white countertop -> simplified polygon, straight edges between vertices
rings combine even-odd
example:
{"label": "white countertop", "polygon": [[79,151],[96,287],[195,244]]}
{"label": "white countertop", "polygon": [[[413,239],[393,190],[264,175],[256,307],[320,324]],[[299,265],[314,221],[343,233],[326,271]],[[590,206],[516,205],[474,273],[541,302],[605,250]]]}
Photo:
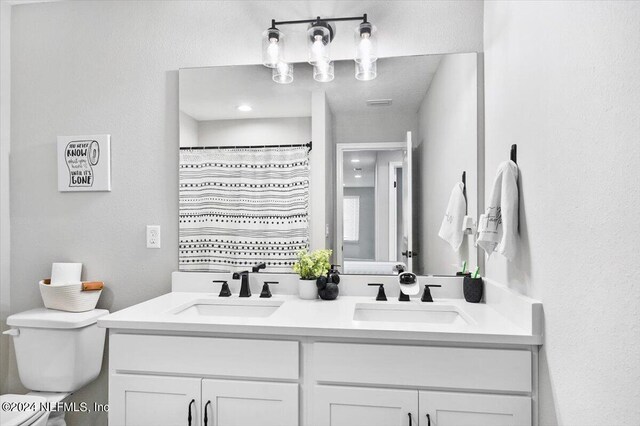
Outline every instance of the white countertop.
{"label": "white countertop", "polygon": [[[275,295],[269,299],[259,299],[256,294],[250,298],[240,298],[236,295],[229,298],[219,298],[217,293],[189,292],[172,292],[100,318],[98,326],[114,329],[145,332],[150,331],[177,334],[183,332],[316,337],[349,338],[491,344],[542,345],[542,337],[538,326],[524,327],[504,316],[500,311],[485,303],[473,304],[460,299],[437,299],[431,304],[412,299],[409,303],[390,299],[385,302],[376,302],[374,297],[342,296],[333,301],[299,299],[296,295]],[[372,303],[401,308],[418,305],[445,305],[454,307],[466,321],[450,324],[366,321],[353,321],[354,309],[357,303]],[[231,304],[256,304],[281,301],[282,305],[268,317],[243,317],[174,315],[175,311],[202,299]]]}

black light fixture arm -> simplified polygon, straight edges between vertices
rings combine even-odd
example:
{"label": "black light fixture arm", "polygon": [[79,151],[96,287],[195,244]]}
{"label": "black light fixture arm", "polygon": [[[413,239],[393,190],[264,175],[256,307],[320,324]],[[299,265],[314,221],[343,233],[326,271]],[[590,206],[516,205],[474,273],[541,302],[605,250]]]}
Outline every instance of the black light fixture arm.
{"label": "black light fixture arm", "polygon": [[325,18],[318,16],[314,19],[301,20],[279,21],[272,19],[271,24],[271,28],[274,28],[279,25],[304,24],[310,24],[318,22],[330,22],[347,21],[351,21],[362,20],[363,22],[367,22],[367,15],[366,13],[361,16],[351,17]]}

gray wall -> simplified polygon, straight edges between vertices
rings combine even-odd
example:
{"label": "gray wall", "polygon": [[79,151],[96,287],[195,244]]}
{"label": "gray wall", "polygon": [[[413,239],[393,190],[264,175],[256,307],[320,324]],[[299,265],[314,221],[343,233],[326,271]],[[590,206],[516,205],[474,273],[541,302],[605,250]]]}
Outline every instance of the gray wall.
{"label": "gray wall", "polygon": [[486,183],[487,197],[498,163],[509,158],[509,145],[517,142],[521,194],[519,255],[509,264],[499,255],[493,255],[487,264],[487,276],[543,301],[545,320],[545,339],[540,362],[540,425],[640,425],[640,292],[635,255],[640,252],[638,213],[640,209],[640,48],[640,2],[485,2]]}
{"label": "gray wall", "polygon": [[311,140],[311,117],[293,117],[291,118],[268,118],[246,119],[237,119],[202,121],[198,121],[198,145],[205,146],[241,145],[276,144],[303,144]]}
{"label": "gray wall", "polygon": [[343,191],[344,196],[359,196],[359,211],[360,215],[359,226],[359,242],[348,242],[344,241],[343,246],[344,250],[343,255],[345,259],[352,259],[375,260],[375,236],[376,232],[375,225],[375,187],[364,187],[360,188],[350,187],[345,187]]}
{"label": "gray wall", "polygon": [[[178,69],[184,67],[261,63],[260,38],[271,17],[289,19],[366,13],[381,30],[379,54],[385,56],[482,50],[482,4],[478,2],[297,2],[265,2],[97,1],[93,2],[52,2],[13,6],[12,36],[11,169],[11,312],[16,312],[42,305],[36,282],[49,274],[50,262],[75,260],[85,263],[85,278],[105,280],[107,287],[98,306],[115,311],[170,291],[170,273],[177,268]],[[56,182],[56,135],[110,133],[112,138],[112,193],[58,193]],[[74,395],[72,400],[107,402],[107,383],[105,367],[99,379]],[[344,26],[331,51],[336,59],[353,57],[352,26]],[[145,228],[147,224],[162,224],[162,250],[145,249]],[[291,61],[306,61],[306,40],[290,38],[287,49]],[[106,415],[70,414],[68,424],[106,424]],[[13,360],[7,374],[15,379],[17,371]],[[20,392],[22,388],[12,385],[9,391]]]}
{"label": "gray wall", "polygon": [[[9,171],[10,133],[10,32],[11,6],[5,2],[0,2],[0,9],[0,237],[0,320],[2,325],[0,331],[4,331],[6,327],[6,318],[10,312],[10,234]],[[0,334],[0,394],[6,393],[10,387],[8,381],[9,359],[11,348],[9,342],[11,337]]]}
{"label": "gray wall", "polygon": [[438,236],[440,227],[454,184],[460,181],[463,170],[467,172],[467,197],[470,215],[476,218],[477,192],[477,100],[477,91],[476,54],[447,55],[443,57],[418,112],[419,130],[418,139],[422,148],[417,152],[420,157],[420,168],[416,171],[420,176],[420,181],[418,198],[421,204],[418,214],[420,234],[419,253],[420,263],[429,273],[450,274],[457,271],[454,264],[460,265],[464,259],[469,262],[469,269],[473,270],[476,265],[476,252],[472,242],[466,236],[459,252],[454,252],[450,245]]}

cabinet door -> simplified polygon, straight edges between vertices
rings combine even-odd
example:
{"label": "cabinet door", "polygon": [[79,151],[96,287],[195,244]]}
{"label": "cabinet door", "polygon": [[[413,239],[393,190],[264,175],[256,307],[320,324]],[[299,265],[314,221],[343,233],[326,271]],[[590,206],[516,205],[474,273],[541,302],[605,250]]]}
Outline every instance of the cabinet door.
{"label": "cabinet door", "polygon": [[205,407],[208,421],[205,426],[245,426],[249,425],[272,426],[293,426],[298,424],[298,384],[286,383],[277,383],[204,379],[202,383],[202,399],[203,419]]}
{"label": "cabinet door", "polygon": [[456,393],[446,392],[420,391],[420,426],[531,426],[531,401],[530,397]]}
{"label": "cabinet door", "polygon": [[418,402],[418,391],[332,386],[315,386],[313,393],[313,424],[319,426],[417,426]]}
{"label": "cabinet door", "polygon": [[[109,399],[110,403],[109,420],[110,425],[127,426],[197,426],[201,425],[200,407],[201,379],[134,375],[113,374],[110,380]],[[191,412],[191,422],[187,419]]]}

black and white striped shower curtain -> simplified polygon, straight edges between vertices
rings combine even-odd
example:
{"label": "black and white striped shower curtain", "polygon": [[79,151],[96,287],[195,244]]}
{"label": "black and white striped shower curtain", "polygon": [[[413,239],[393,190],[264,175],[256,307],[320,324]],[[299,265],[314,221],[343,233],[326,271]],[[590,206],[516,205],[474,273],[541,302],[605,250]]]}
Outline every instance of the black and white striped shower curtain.
{"label": "black and white striped shower curtain", "polygon": [[245,269],[264,261],[271,271],[290,271],[298,251],[308,247],[309,160],[308,147],[283,147],[180,150],[179,185],[179,270],[184,271],[231,271]]}

